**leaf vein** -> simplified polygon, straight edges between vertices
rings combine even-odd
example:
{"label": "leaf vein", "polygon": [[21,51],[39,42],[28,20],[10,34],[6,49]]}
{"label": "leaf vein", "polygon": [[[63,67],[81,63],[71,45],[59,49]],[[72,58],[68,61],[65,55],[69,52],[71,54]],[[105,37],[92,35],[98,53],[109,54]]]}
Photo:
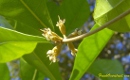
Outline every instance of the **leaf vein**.
{"label": "leaf vein", "polygon": [[47,27],[36,14],[32,11],[26,3],[22,0],[19,1],[25,6],[28,11],[29,9],[29,11],[36,19],[37,20],[38,20],[43,27]]}

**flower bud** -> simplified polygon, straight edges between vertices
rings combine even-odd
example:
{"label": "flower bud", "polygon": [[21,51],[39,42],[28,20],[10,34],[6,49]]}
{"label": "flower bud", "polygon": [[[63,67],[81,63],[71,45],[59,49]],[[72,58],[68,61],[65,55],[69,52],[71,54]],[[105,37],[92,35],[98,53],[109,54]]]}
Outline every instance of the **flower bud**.
{"label": "flower bud", "polygon": [[73,44],[74,43],[71,42],[67,43],[68,46],[71,51],[71,53],[74,57],[75,55],[76,57],[77,49],[75,49]]}
{"label": "flower bud", "polygon": [[59,21],[60,22],[57,22],[56,26],[58,26],[60,31],[62,34],[65,39],[66,37],[66,31],[64,23],[65,23],[65,19],[63,20],[62,21],[58,15]]}

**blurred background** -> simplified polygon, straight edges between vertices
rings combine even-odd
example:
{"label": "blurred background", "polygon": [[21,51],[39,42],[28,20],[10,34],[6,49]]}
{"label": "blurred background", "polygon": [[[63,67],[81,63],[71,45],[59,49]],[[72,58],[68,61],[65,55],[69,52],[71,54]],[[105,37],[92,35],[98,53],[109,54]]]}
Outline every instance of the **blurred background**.
{"label": "blurred background", "polygon": [[[124,73],[126,74],[130,74],[130,35],[129,31],[128,33],[121,33],[115,32],[115,33],[110,40],[106,46],[102,51],[98,57],[98,58],[105,59],[115,59],[119,61],[122,65],[124,69]],[[61,55],[57,57],[60,59],[59,63],[61,75],[62,76],[64,80],[68,80],[70,76],[73,66],[74,62],[74,57],[71,55],[69,50],[67,46],[66,48],[66,45],[64,45],[62,51],[61,50]],[[86,23],[81,27],[79,28],[84,32],[88,32],[94,24],[94,22],[92,17],[95,4],[95,0],[86,0],[88,1],[90,5],[91,15],[88,21],[86,21]],[[11,73],[10,76],[11,76],[12,80],[20,80],[19,75],[19,61],[17,60],[11,62],[9,62],[8,65],[9,68]],[[98,78],[93,75],[86,72],[82,78],[80,79],[83,80],[99,80]],[[77,48],[79,44],[82,40],[79,40],[81,41],[74,42],[74,44]],[[57,4],[59,3],[59,0],[51,0]],[[130,78],[128,77],[124,77],[124,80],[130,80]],[[47,77],[45,80],[49,80]]]}

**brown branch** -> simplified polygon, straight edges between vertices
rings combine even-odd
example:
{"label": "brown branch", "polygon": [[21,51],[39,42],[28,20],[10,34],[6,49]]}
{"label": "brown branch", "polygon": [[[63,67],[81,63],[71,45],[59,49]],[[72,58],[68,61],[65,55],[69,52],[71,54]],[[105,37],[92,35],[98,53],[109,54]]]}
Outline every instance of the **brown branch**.
{"label": "brown branch", "polygon": [[110,21],[106,23],[100,27],[94,30],[87,33],[81,35],[73,38],[63,39],[62,43],[63,41],[64,43],[76,41],[84,38],[94,34],[98,32],[107,27],[113,23],[121,19],[130,13],[130,9],[126,11],[121,14],[115,18]]}

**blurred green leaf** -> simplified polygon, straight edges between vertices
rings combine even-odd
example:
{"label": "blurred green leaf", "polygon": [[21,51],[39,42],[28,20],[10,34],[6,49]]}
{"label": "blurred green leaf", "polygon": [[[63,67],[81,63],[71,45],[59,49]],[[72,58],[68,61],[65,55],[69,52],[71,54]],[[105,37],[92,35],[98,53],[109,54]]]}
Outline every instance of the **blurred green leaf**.
{"label": "blurred green leaf", "polygon": [[37,70],[36,68],[30,65],[25,61],[22,59],[20,59],[20,69],[21,79],[24,80],[31,80],[29,79],[36,80],[43,80],[44,79],[44,75],[42,74],[38,71]]}
{"label": "blurred green leaf", "polygon": [[[49,15],[45,1],[46,0],[36,0],[38,1],[34,0],[0,0],[0,15],[1,15],[7,18],[8,20],[13,21],[15,22],[13,23],[11,23],[15,25],[16,30],[20,31],[25,33],[25,32],[29,34],[32,34],[35,29],[38,31],[40,28],[51,27],[49,28],[53,29],[53,25],[51,19]],[[34,34],[38,34],[38,33],[34,33]],[[28,31],[28,32],[26,31],[27,29]],[[40,34],[40,31],[39,33]]]}
{"label": "blurred green leaf", "polygon": [[[130,8],[130,0],[96,0],[96,6],[94,10],[94,14],[93,16],[96,23],[101,26],[102,25],[116,17]],[[130,22],[129,24],[130,19],[130,15],[127,15],[127,16],[118,21],[113,24],[110,25],[109,28],[116,31],[122,32],[126,32],[130,31]]]}
{"label": "blurred green leaf", "polygon": [[10,74],[7,66],[6,63],[0,63],[0,79],[3,80],[10,80]]}
{"label": "blurred green leaf", "polygon": [[55,63],[49,64],[52,62],[48,60],[46,53],[48,50],[52,49],[52,45],[48,44],[38,44],[35,50],[33,50],[35,51],[30,54],[24,55],[23,58],[30,64],[34,66],[45,75],[47,76],[45,77],[48,77],[52,80],[62,80],[59,72],[59,68],[57,63]]}
{"label": "blurred green leaf", "polygon": [[[56,24],[58,20],[58,14],[61,18],[62,19],[66,19],[65,26],[66,26],[67,34],[71,32],[76,28],[78,28],[82,26],[87,20],[90,15],[90,12],[89,5],[86,0],[57,0],[61,3],[58,4],[56,3],[52,0],[47,0],[47,4],[48,8],[49,11],[54,24]],[[55,32],[59,31],[58,29],[57,31]],[[59,28],[55,28],[57,29]]]}
{"label": "blurred green leaf", "polygon": [[6,28],[5,28],[1,26],[0,27],[0,42],[21,42],[19,41],[25,42],[23,41],[28,42],[39,42],[48,43],[48,41],[43,37],[34,36],[22,33],[18,32],[17,31]]}
{"label": "blurred green leaf", "polygon": [[[124,76],[124,73],[123,68],[120,62],[116,60],[112,60],[102,59],[97,59],[99,60],[95,60],[95,61],[90,67],[88,70],[88,72],[89,72],[102,79],[103,80],[123,80]],[[115,77],[111,77],[112,75],[116,75],[114,76],[118,75],[120,76]],[[107,77],[102,77],[106,75],[107,75],[109,76]],[[110,73],[110,77],[109,75]]]}
{"label": "blurred green leaf", "polygon": [[[91,64],[92,64],[95,59],[99,54],[107,43],[111,37],[113,33],[112,31],[108,29],[103,29],[105,30],[101,30],[101,31],[90,36],[85,38],[81,43],[78,48],[78,51],[77,56],[76,56],[74,65],[73,70],[71,75],[70,80],[79,80],[87,70]],[[97,28],[100,27],[96,24],[92,29],[92,30]]]}
{"label": "blurred green leaf", "polygon": [[[35,74],[35,68],[27,63],[27,62],[22,59],[20,59],[20,77],[22,80],[26,80],[33,79],[33,77]],[[28,75],[27,76],[27,74],[28,74]]]}
{"label": "blurred green leaf", "polygon": [[36,79],[34,80],[41,80],[45,79],[45,77],[42,73],[38,71],[36,77]]}
{"label": "blurred green leaf", "polygon": [[37,42],[49,43],[45,40],[46,39],[40,37],[34,36],[29,35],[25,34],[9,29],[2,27],[0,27],[0,62],[5,62],[13,60],[18,58],[25,54],[28,54],[32,52],[37,44]]}

